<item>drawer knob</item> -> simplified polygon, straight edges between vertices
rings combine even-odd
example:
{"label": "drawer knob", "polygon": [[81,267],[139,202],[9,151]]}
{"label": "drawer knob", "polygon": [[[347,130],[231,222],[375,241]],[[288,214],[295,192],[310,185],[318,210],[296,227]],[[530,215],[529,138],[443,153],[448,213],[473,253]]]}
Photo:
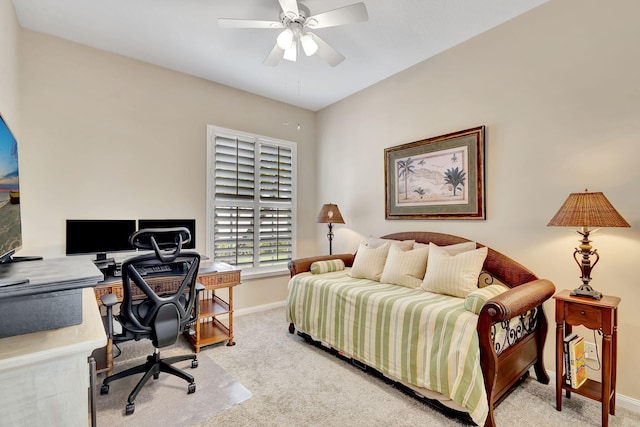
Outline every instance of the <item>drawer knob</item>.
{"label": "drawer knob", "polygon": [[586,314],[584,310],[580,310],[580,314],[583,315],[585,315]]}

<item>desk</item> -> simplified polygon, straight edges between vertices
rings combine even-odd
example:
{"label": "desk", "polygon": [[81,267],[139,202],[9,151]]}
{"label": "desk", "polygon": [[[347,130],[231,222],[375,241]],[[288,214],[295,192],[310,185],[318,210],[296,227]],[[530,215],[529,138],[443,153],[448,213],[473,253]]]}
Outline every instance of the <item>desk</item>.
{"label": "desk", "polygon": [[44,426],[87,426],[89,422],[88,411],[89,366],[86,360],[94,349],[105,345],[107,339],[95,300],[93,289],[85,287],[82,291],[82,324],[0,339],[0,424],[7,427]]}
{"label": "desk", "polygon": [[[569,398],[571,391],[598,401],[602,403],[602,427],[608,426],[608,414],[615,415],[615,403],[617,364],[617,308],[621,298],[610,296],[603,296],[601,300],[570,296],[570,291],[565,290],[553,296],[556,300],[556,409],[561,412],[562,404],[562,392],[563,388]],[[582,325],[591,330],[601,329],[603,334],[602,345],[602,358],[601,381],[599,382],[588,379],[579,389],[574,389],[565,384],[563,374],[563,341],[565,336],[571,333],[572,326]]]}
{"label": "desk", "polygon": [[[205,287],[199,306],[199,318],[193,328],[193,334],[187,336],[197,354],[201,347],[226,341],[229,346],[235,345],[233,331],[233,287],[240,285],[240,269],[224,263],[203,263],[199,270],[197,281]],[[101,306],[100,296],[107,294],[114,294],[121,303],[123,295],[121,278],[109,277],[95,287],[95,296]],[[101,361],[100,355],[95,353],[99,370],[108,370],[109,376],[113,365],[112,344],[109,339],[106,349],[106,360]],[[160,291],[166,287],[168,283],[158,282],[151,285],[156,291]],[[215,293],[220,289],[228,289],[228,300],[224,299]],[[228,319],[224,323],[219,317],[228,315]]]}

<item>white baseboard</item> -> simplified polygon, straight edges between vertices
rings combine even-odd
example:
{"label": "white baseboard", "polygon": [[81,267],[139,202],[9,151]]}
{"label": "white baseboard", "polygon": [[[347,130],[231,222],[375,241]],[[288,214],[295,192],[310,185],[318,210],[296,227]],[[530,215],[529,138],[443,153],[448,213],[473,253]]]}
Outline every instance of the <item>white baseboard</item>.
{"label": "white baseboard", "polygon": [[[616,393],[616,407],[621,407],[636,413],[640,413],[640,400],[629,397]],[[550,378],[550,385],[555,386],[555,372],[547,371]]]}

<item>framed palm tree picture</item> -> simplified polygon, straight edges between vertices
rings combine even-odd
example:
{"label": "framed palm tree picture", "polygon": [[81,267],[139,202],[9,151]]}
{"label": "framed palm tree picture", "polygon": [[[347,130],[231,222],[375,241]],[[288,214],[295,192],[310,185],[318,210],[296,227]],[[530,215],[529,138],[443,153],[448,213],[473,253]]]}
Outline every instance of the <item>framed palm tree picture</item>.
{"label": "framed palm tree picture", "polygon": [[386,200],[385,213],[386,219],[485,219],[485,126],[478,127],[384,149],[385,151],[385,194]]}

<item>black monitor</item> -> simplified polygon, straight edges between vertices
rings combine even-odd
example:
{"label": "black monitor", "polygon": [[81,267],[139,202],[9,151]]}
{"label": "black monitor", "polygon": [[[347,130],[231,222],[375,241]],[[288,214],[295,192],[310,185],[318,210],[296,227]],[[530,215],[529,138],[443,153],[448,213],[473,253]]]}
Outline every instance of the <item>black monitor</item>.
{"label": "black monitor", "polygon": [[[195,219],[138,219],[138,229],[161,228],[186,227],[190,231],[191,237],[191,241],[187,244],[183,245],[183,249],[195,249],[196,245],[195,237],[195,231],[196,223]],[[170,244],[174,241],[174,240],[163,242],[157,242],[162,246],[163,243]]]}
{"label": "black monitor", "polygon": [[15,251],[20,249],[22,245],[22,237],[20,203],[18,164],[18,149],[16,140],[8,126],[0,114],[0,230],[0,262],[10,262],[12,256]]}
{"label": "black monitor", "polygon": [[96,254],[96,261],[105,261],[107,253],[130,251],[135,250],[129,242],[129,236],[136,231],[136,220],[79,220],[74,219],[66,221],[66,255],[91,254]]}

